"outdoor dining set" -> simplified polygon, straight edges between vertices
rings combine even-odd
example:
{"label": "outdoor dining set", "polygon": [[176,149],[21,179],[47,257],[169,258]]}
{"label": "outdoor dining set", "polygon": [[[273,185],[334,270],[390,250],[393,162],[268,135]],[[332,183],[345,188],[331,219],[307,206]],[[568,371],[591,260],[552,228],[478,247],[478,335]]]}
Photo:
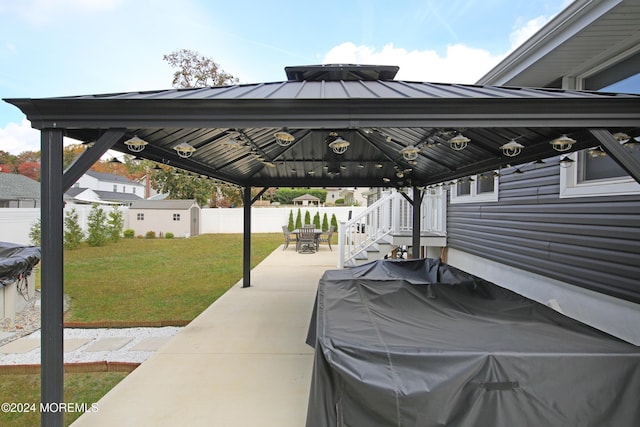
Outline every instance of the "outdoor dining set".
{"label": "outdoor dining set", "polygon": [[334,232],[334,227],[332,226],[326,231],[317,228],[312,224],[305,224],[303,227],[289,231],[287,226],[283,225],[282,227],[284,238],[284,245],[283,250],[288,249],[289,243],[295,242],[296,246],[296,252],[304,254],[312,254],[319,250],[321,243],[327,243],[330,250],[332,250],[331,243],[332,236]]}

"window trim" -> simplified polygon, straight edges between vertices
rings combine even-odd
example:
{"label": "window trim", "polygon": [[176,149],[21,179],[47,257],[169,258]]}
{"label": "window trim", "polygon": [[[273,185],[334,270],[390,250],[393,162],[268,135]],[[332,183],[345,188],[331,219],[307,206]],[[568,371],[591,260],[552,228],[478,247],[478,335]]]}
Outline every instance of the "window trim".
{"label": "window trim", "polygon": [[462,196],[457,196],[457,184],[452,185],[450,189],[450,204],[476,203],[497,202],[499,199],[499,176],[494,176],[494,188],[493,192],[477,193],[478,174],[471,176],[474,180],[471,186],[471,194]]}
{"label": "window trim", "polygon": [[578,170],[580,157],[576,151],[568,155],[574,162],[571,167],[567,168],[560,166],[560,185],[559,198],[566,198],[591,197],[598,197],[616,195],[635,195],[640,194],[640,185],[630,176],[589,181],[585,182],[578,182]]}

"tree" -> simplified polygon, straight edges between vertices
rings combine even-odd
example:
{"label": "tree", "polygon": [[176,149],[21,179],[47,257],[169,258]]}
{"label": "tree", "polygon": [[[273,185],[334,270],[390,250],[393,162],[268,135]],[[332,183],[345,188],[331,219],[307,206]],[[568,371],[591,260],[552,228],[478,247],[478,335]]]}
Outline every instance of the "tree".
{"label": "tree", "polygon": [[328,231],[329,227],[327,213],[325,212],[323,216],[322,223],[322,231],[324,232]]}
{"label": "tree", "polygon": [[334,228],[334,230],[338,230],[338,226],[337,219],[335,215],[336,214],[332,214],[331,220],[331,224]]}
{"label": "tree", "polygon": [[294,223],[293,212],[291,209],[290,211],[288,223],[288,229],[289,231],[293,231],[295,227]]}
{"label": "tree", "polygon": [[178,69],[174,72],[172,84],[174,88],[193,88],[211,86],[221,86],[233,84],[240,82],[237,78],[221,69],[219,65],[211,58],[200,55],[198,52],[186,49],[180,49],[162,57],[166,61],[173,67]]}
{"label": "tree", "polygon": [[187,173],[182,173],[172,168],[154,170],[151,175],[152,179],[151,184],[156,191],[167,194],[169,199],[195,199],[200,206],[207,206],[209,201],[212,197],[214,186],[213,180],[206,179]]}
{"label": "tree", "polygon": [[30,161],[21,163],[18,167],[18,173],[27,177],[34,180],[39,181],[40,179],[40,171],[41,167],[39,162]]}
{"label": "tree", "polygon": [[108,216],[108,231],[109,237],[111,241],[116,242],[120,239],[122,232],[124,224],[124,220],[122,211],[116,206],[110,212]]}
{"label": "tree", "polygon": [[319,229],[320,229],[321,226],[320,221],[320,215],[317,211],[313,218],[314,228]]}
{"label": "tree", "polygon": [[88,235],[86,240],[89,246],[102,246],[106,245],[109,239],[108,231],[106,225],[106,216],[103,209],[98,205],[94,203],[88,217]]}
{"label": "tree", "polygon": [[[165,193],[172,199],[196,199],[201,206],[205,206],[210,202],[211,207],[219,207],[242,206],[242,195],[239,188],[235,185],[212,179],[203,179],[187,173],[175,173],[178,171],[171,169],[156,171],[152,176],[152,186],[157,191]],[[185,49],[181,49],[163,56],[163,60],[167,61],[175,71],[173,77],[172,86],[178,88],[190,88],[210,86],[220,86],[238,83],[238,79],[232,75],[225,72],[212,58],[206,57],[195,51]]]}
{"label": "tree", "polygon": [[298,208],[295,223],[295,228],[298,229],[302,228],[302,223],[301,212],[300,208]]}
{"label": "tree", "polygon": [[79,224],[78,219],[78,215],[75,209],[65,212],[64,225],[63,240],[63,244],[65,249],[75,249],[79,247],[81,243],[84,238],[84,234]]}
{"label": "tree", "polygon": [[304,222],[304,224],[311,224],[311,219],[309,211],[305,211]]}
{"label": "tree", "polygon": [[41,244],[41,219],[37,219],[32,225],[30,229],[29,236],[32,245],[36,246],[40,246]]}

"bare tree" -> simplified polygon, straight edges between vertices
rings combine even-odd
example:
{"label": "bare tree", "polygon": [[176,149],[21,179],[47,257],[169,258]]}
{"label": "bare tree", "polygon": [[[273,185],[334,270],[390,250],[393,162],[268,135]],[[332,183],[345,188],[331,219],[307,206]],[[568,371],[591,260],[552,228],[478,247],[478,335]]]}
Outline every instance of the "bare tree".
{"label": "bare tree", "polygon": [[180,49],[162,57],[173,67],[178,69],[174,72],[172,84],[174,88],[194,88],[212,86],[222,86],[239,83],[239,79],[227,73],[211,58],[200,55],[198,52],[186,49]]}

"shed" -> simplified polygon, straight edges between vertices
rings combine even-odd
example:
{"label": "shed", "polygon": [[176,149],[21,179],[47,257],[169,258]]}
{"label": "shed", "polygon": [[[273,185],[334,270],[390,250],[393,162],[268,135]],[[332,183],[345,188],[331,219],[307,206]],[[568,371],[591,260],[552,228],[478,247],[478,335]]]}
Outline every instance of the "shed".
{"label": "shed", "polygon": [[129,210],[129,227],[134,230],[135,235],[144,235],[150,231],[155,232],[156,236],[163,236],[169,232],[173,233],[175,237],[188,237],[200,234],[200,208],[195,200],[141,200],[133,202]]}
{"label": "shed", "polygon": [[293,199],[294,205],[300,205],[307,206],[314,203],[317,205],[319,204],[320,200],[319,198],[307,193],[301,196],[299,196]]}

